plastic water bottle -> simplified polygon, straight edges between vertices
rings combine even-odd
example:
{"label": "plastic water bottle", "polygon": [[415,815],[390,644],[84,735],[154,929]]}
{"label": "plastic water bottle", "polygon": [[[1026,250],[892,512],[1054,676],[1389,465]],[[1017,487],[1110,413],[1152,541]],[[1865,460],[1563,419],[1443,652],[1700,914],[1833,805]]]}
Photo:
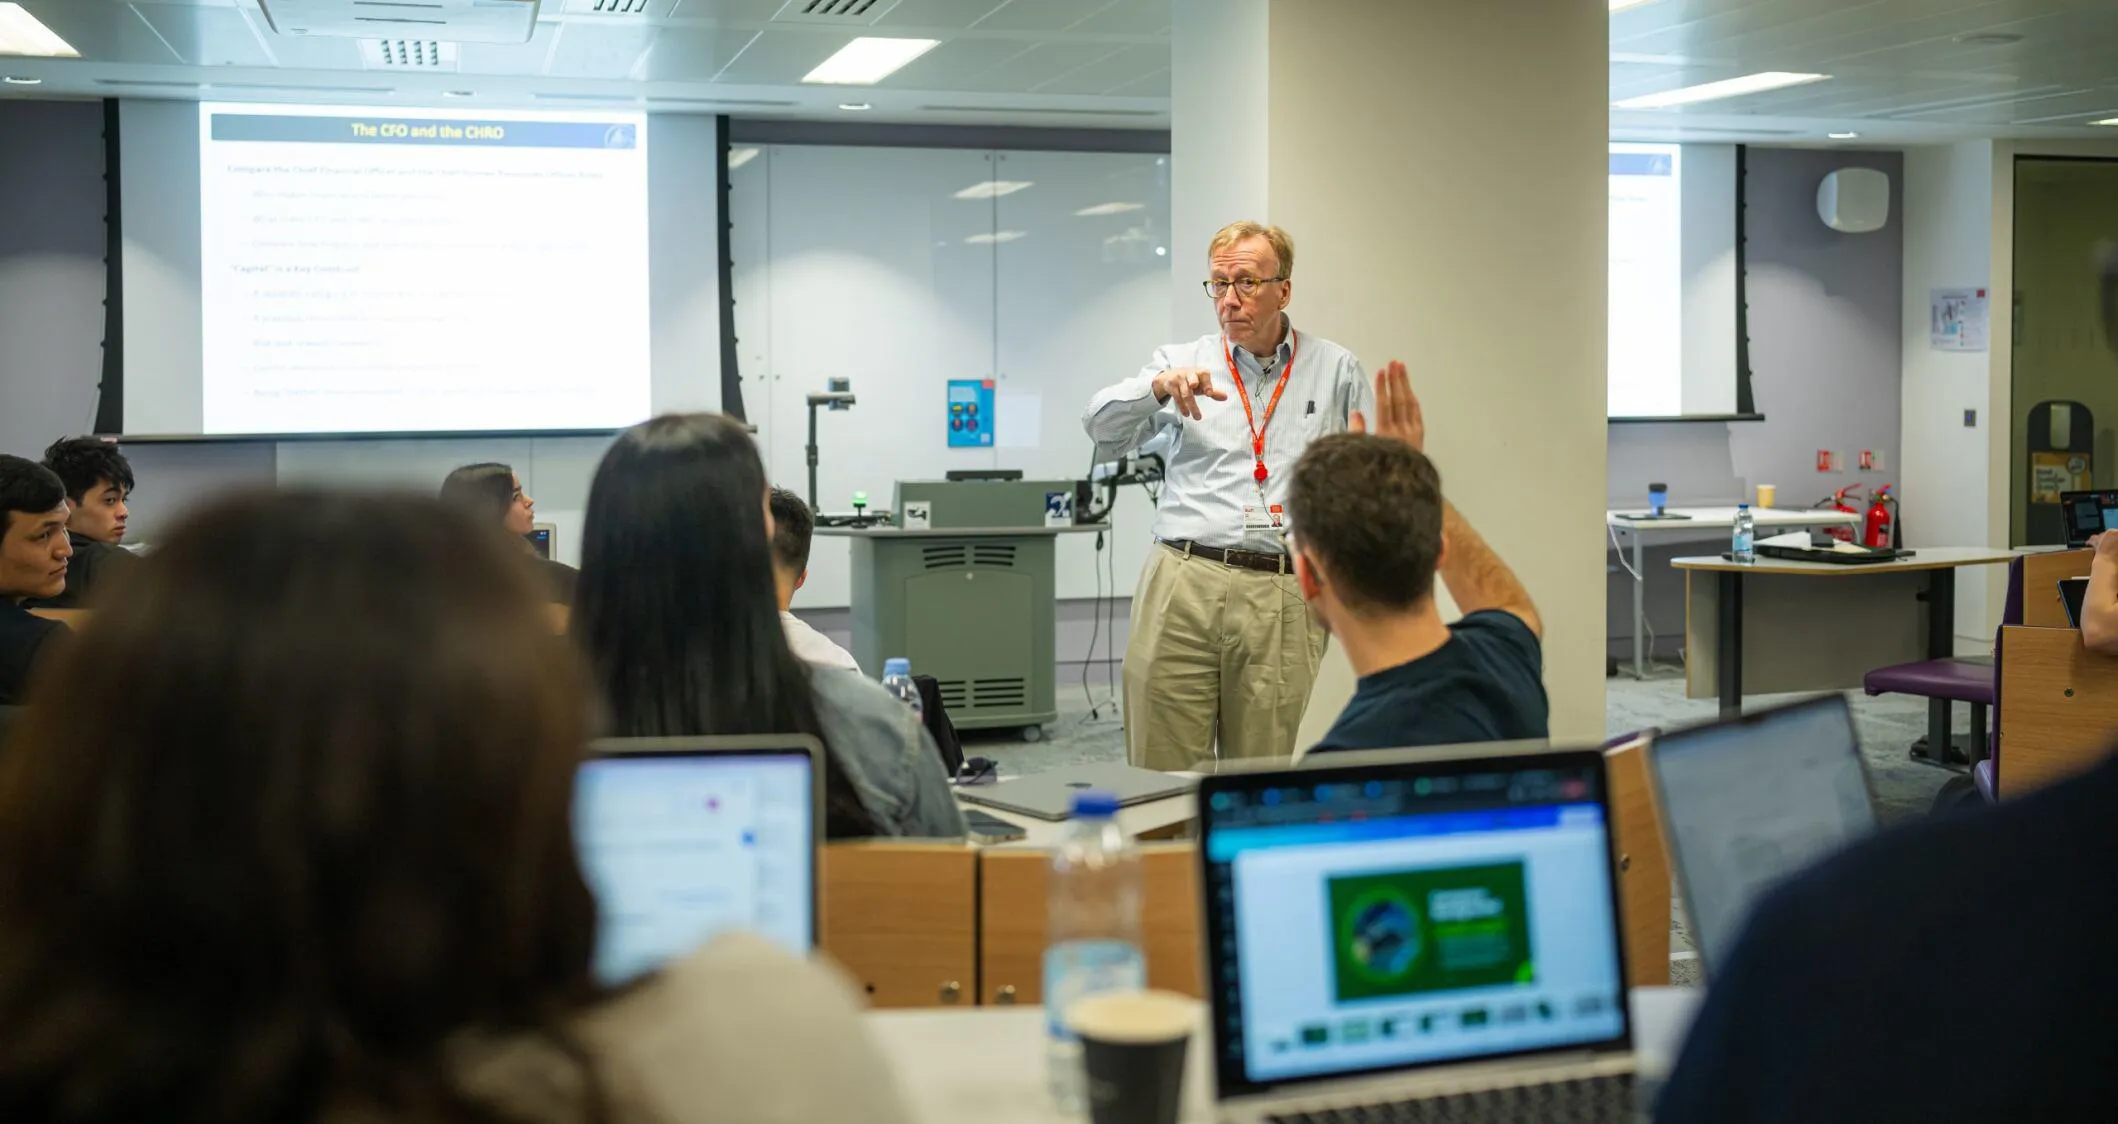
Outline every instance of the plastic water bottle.
{"label": "plastic water bottle", "polygon": [[1062,1112],[1077,1113],[1085,1108],[1080,1044],[1064,1023],[1064,1013],[1073,1002],[1094,993],[1144,989],[1147,976],[1141,942],[1142,873],[1136,844],[1116,822],[1117,798],[1109,792],[1085,791],[1074,796],[1070,821],[1053,855],[1049,886],[1048,941],[1044,959],[1043,991],[1048,1038],[1048,1087]]}
{"label": "plastic water bottle", "polygon": [[1754,546],[1755,540],[1754,518],[1747,504],[1739,504],[1735,517],[1732,537],[1731,556],[1736,563],[1754,563],[1756,559]]}
{"label": "plastic water bottle", "polygon": [[884,690],[908,705],[923,722],[923,701],[917,685],[912,679],[909,659],[902,657],[886,658],[882,683]]}

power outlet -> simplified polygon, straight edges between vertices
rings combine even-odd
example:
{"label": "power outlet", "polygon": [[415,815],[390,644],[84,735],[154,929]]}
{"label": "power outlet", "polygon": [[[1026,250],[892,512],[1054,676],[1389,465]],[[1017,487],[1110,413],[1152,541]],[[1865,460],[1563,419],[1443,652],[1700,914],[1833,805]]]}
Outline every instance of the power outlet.
{"label": "power outlet", "polygon": [[1837,455],[1829,450],[1818,450],[1816,458],[1816,470],[1820,473],[1829,473],[1835,471],[1838,462]]}

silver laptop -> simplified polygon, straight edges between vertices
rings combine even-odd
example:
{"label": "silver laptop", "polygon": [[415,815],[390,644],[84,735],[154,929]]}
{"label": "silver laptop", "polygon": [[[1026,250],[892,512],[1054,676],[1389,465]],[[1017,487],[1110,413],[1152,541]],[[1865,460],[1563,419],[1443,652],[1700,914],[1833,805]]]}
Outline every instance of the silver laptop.
{"label": "silver laptop", "polygon": [[822,746],[812,736],[616,739],[594,742],[577,775],[574,812],[577,847],[583,872],[598,902],[597,977],[614,986],[654,970],[727,930],[750,930],[802,956],[817,943],[817,859],[822,820]]}
{"label": "silver laptop", "polygon": [[1183,794],[1199,783],[1193,778],[1181,777],[1122,764],[1108,763],[1060,768],[987,786],[960,785],[954,792],[959,800],[1048,821],[1062,821],[1070,815],[1073,798],[1082,791],[1094,790],[1115,793],[1121,808]]}
{"label": "silver laptop", "polygon": [[1449,1120],[1624,1119],[1632,1109],[1633,1060],[1604,760],[1598,749],[1487,754],[1478,746],[1337,766],[1313,757],[1302,770],[1211,776],[1200,782],[1200,845],[1218,1118],[1227,1124],[1284,1120],[1363,1121],[1447,1107]]}
{"label": "silver laptop", "polygon": [[1871,786],[1845,698],[1832,695],[1659,735],[1648,758],[1658,793],[1664,830],[1703,970],[1709,972],[1726,961],[1757,901],[1783,878],[1876,829]]}

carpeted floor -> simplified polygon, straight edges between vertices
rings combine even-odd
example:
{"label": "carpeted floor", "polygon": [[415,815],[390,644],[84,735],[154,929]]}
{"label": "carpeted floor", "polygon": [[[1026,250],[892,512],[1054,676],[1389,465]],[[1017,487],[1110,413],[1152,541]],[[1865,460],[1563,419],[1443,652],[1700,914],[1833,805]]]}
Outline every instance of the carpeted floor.
{"label": "carpeted floor", "polygon": [[[1090,682],[1095,708],[1076,681],[1061,685],[1058,720],[1046,726],[1044,742],[1022,742],[1014,729],[997,733],[965,731],[965,752],[996,758],[1003,775],[1028,774],[1066,765],[1123,760],[1123,733],[1110,687],[1100,675]],[[1849,696],[1864,757],[1870,768],[1880,820],[1887,825],[1926,814],[1941,788],[1955,774],[1910,760],[1907,750],[1912,741],[1924,734],[1928,711],[1923,700],[1897,696],[1874,698],[1853,691]],[[1674,672],[1643,681],[1621,678],[1608,680],[1606,729],[1610,736],[1650,727],[1671,728],[1712,719],[1718,709],[1714,699],[1685,699],[1683,683]],[[1672,922],[1672,982],[1696,985],[1699,971],[1678,902]],[[1762,707],[1799,696],[1755,696],[1745,700],[1748,707]],[[1965,708],[1956,708],[1957,734],[1967,734]]]}

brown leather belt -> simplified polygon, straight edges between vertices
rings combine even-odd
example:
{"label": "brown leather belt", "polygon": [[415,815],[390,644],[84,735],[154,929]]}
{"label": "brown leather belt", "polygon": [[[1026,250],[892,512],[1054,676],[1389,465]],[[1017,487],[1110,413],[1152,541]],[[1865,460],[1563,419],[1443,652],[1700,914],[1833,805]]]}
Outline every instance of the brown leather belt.
{"label": "brown leather belt", "polygon": [[1189,540],[1158,540],[1161,545],[1178,553],[1197,557],[1236,568],[1276,574],[1292,573],[1291,559],[1284,553],[1260,552],[1212,547]]}

